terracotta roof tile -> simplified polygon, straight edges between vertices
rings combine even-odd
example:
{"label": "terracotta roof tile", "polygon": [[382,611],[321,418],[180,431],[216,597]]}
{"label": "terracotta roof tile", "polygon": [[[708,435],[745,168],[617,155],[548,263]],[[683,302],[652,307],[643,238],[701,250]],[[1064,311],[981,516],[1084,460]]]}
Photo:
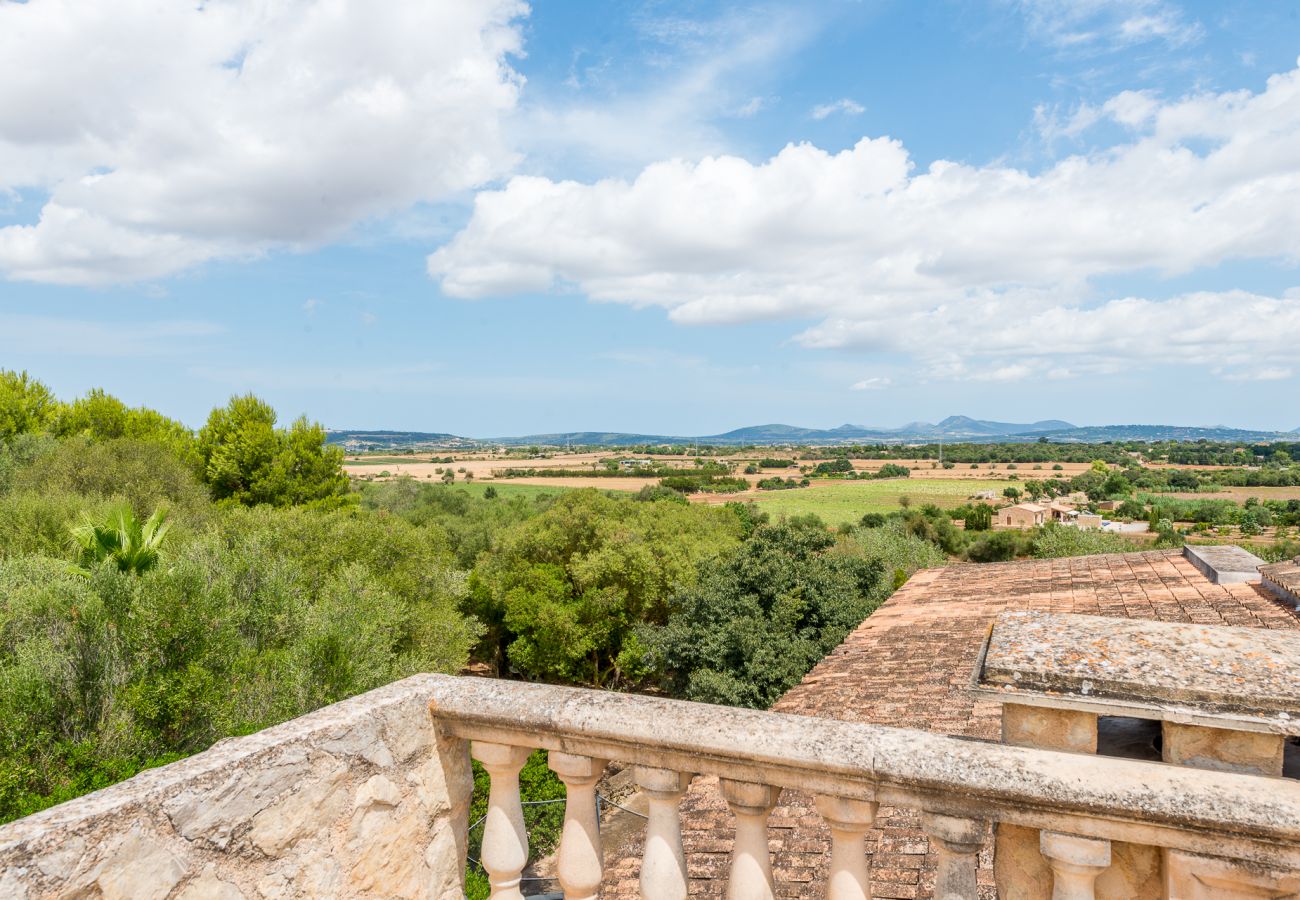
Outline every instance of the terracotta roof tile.
{"label": "terracotta roof tile", "polygon": [[[960,564],[919,572],[773,707],[783,712],[927,730],[991,740],[1000,738],[1001,706],[972,698],[965,693],[987,625],[1003,609],[1034,609],[1168,621],[1273,628],[1300,628],[1296,614],[1255,585],[1214,585],[1176,551],[1151,551],[1142,553],[989,564]],[[773,815],[770,845],[779,898],[821,897],[829,854],[829,837],[807,795],[786,791]],[[868,841],[875,898],[930,898],[935,860],[914,811],[882,807]],[[714,779],[697,779],[682,802],[683,830],[693,897],[724,897],[734,823]],[[640,840],[629,845],[607,874],[604,898],[637,898],[641,847]],[[991,848],[981,853],[981,897],[994,898]]]}

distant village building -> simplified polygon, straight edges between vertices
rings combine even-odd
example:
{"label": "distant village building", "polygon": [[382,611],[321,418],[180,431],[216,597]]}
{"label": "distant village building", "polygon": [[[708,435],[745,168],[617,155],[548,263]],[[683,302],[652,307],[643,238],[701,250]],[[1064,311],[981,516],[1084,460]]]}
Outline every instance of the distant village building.
{"label": "distant village building", "polygon": [[649,459],[625,459],[620,461],[620,469],[627,470],[642,468],[649,468],[653,467],[653,461]]}
{"label": "distant village building", "polygon": [[1080,513],[1077,516],[1076,524],[1078,528],[1087,530],[1094,529],[1102,529],[1103,519],[1099,514]]}
{"label": "distant village building", "polygon": [[997,515],[997,524],[1002,527],[1027,528],[1045,524],[1048,512],[1047,508],[1033,503],[1022,503],[999,509]]}
{"label": "distant village building", "polygon": [[989,501],[998,499],[998,495],[996,491],[992,490],[981,490],[974,495],[974,500]]}
{"label": "distant village building", "polygon": [[1075,507],[1072,503],[1059,500],[1053,500],[1047,508],[1050,519],[1059,522],[1066,522],[1078,513]]}
{"label": "distant village building", "polygon": [[1106,511],[1113,511],[1118,509],[1122,502],[1117,500],[1104,500],[1097,503],[1096,505],[1099,510]]}

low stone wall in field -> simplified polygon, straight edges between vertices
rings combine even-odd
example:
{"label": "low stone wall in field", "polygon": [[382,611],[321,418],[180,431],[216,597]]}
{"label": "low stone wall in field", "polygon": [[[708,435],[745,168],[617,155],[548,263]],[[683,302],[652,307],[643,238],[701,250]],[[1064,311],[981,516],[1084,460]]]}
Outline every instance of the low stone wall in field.
{"label": "low stone wall in field", "polygon": [[465,743],[438,735],[429,713],[432,677],[415,676],[250,736],[222,741],[207,751],[0,828],[0,897],[12,900],[59,897],[147,900],[241,900],[312,897],[460,898],[471,780]]}

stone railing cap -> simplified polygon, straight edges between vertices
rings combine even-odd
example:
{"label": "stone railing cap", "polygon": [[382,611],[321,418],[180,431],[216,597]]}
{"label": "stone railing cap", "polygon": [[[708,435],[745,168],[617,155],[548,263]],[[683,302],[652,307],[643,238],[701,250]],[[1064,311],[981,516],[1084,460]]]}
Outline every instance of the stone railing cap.
{"label": "stone railing cap", "polygon": [[1271,723],[1269,730],[1300,734],[1300,632],[1136,620],[1083,615],[1033,612],[1003,612],[993,625],[975,686],[993,691],[1005,701],[1033,696],[1053,701],[1042,705],[1071,706],[1074,702],[1116,701],[1141,705],[1152,718],[1177,718],[1189,712],[1240,720],[1244,723]]}

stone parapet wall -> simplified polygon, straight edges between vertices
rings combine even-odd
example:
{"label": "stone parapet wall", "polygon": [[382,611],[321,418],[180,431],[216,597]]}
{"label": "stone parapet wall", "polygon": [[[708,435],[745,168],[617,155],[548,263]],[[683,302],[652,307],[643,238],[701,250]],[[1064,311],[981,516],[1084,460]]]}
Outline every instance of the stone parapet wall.
{"label": "stone parapet wall", "polygon": [[471,778],[465,743],[439,734],[428,712],[437,676],[415,676],[250,736],[222,741],[207,751],[0,828],[0,898],[19,900],[52,897],[115,900],[242,900],[317,897],[451,898],[461,896]]}

